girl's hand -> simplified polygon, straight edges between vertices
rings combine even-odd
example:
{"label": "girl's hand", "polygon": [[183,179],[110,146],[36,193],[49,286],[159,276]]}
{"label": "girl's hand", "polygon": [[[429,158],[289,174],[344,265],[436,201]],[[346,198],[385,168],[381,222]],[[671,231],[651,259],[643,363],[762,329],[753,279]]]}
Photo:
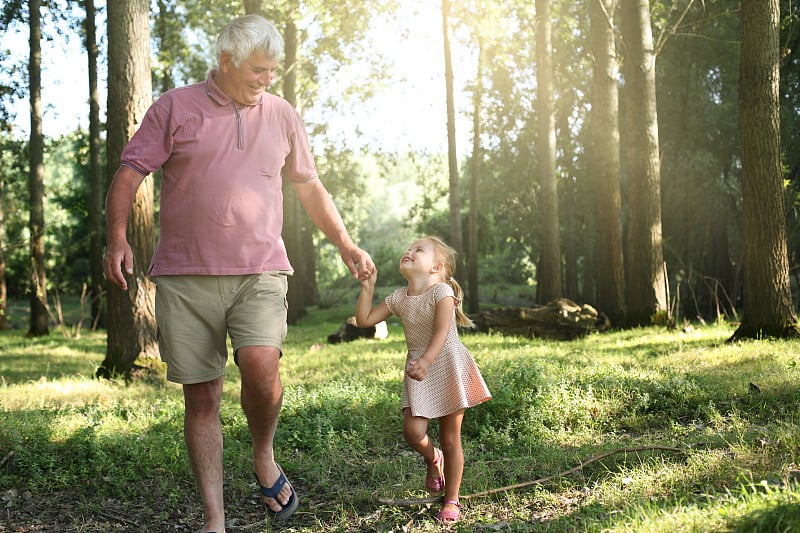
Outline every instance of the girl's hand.
{"label": "girl's hand", "polygon": [[414,361],[410,362],[406,370],[406,374],[411,378],[418,381],[422,381],[427,375],[429,367],[429,363],[421,358]]}
{"label": "girl's hand", "polygon": [[374,289],[377,279],[377,269],[373,268],[369,276],[360,280],[362,288],[367,289]]}

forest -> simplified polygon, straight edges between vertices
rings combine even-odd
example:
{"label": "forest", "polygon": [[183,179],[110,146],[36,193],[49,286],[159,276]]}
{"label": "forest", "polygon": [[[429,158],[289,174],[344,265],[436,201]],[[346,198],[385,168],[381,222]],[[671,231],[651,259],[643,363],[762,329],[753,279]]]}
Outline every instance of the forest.
{"label": "forest", "polygon": [[[34,336],[48,333],[60,298],[77,297],[91,309],[91,326],[109,328],[109,372],[127,369],[126,363],[152,350],[152,286],[142,276],[126,295],[107,291],[100,266],[104,246],[104,193],[119,161],[119,153],[152,99],[174,87],[203,79],[217,59],[212,56],[216,30],[239,13],[260,13],[274,22],[285,38],[286,56],[271,90],[302,110],[320,173],[355,240],[376,259],[383,285],[401,283],[396,266],[399,255],[416,234],[440,234],[460,252],[457,276],[465,287],[465,308],[473,314],[507,289],[521,286],[521,305],[540,305],[563,296],[609,316],[613,327],[730,320],[744,337],[795,335],[800,280],[800,8],[793,2],[579,0],[349,1],[343,10],[339,2],[7,0],[2,4],[2,33],[26,37],[27,49],[0,49],[0,330],[16,324]],[[371,119],[356,111],[390,88],[401,89],[389,52],[375,39],[375,26],[404,38],[409,51],[425,50],[411,41],[421,14],[435,17],[439,33],[429,50],[409,62],[427,65],[435,59],[437,92],[404,94],[397,107],[438,102],[441,143],[397,148],[363,134],[358,121]],[[296,273],[290,287],[290,321],[296,321],[310,305],[330,306],[354,285],[333,246],[313,230],[288,194],[284,237]],[[67,38],[82,42],[81,62],[71,66],[75,76],[87,76],[89,89],[79,102],[44,100],[42,88],[51,82],[43,65],[64,59],[49,43]],[[135,213],[138,280],[158,233],[158,172],[151,178]],[[87,118],[65,134],[44,136],[44,111],[89,102]],[[29,301],[29,316],[13,317],[9,302]],[[332,126],[349,123],[347,139]]]}

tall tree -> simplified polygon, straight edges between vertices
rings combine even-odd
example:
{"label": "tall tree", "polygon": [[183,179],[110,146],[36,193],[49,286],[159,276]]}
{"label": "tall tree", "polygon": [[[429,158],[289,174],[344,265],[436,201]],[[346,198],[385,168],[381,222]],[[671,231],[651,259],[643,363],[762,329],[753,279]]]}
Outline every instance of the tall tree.
{"label": "tall tree", "polygon": [[45,255],[44,183],[44,144],[42,126],[41,80],[41,0],[31,0],[29,4],[29,34],[30,48],[29,67],[30,129],[29,152],[29,221],[31,266],[30,307],[30,323],[29,336],[40,336],[48,333],[47,297]]}
{"label": "tall tree", "polygon": [[[134,253],[134,271],[129,280],[127,292],[113,287],[108,294],[108,332],[106,356],[97,375],[129,375],[137,358],[155,358],[158,354],[154,308],[154,287],[146,272],[154,247],[155,231],[153,178],[149,175],[138,189],[128,225],[128,238]],[[119,165],[122,149],[133,134],[152,100],[152,90],[150,66],[150,43],[149,0],[131,0],[124,2],[108,2],[108,91],[107,114],[111,118],[107,131],[107,164],[109,183]]]}
{"label": "tall tree", "polygon": [[263,15],[262,10],[262,0],[243,0],[246,15],[247,14],[254,14]]}
{"label": "tall tree", "polygon": [[536,301],[542,304],[562,296],[562,266],[559,213],[556,173],[556,136],[553,88],[552,39],[552,29],[550,0],[536,0],[536,30],[537,97],[536,104],[538,131],[536,148],[539,188],[539,214],[541,222],[541,255],[538,264]]}
{"label": "tall tree", "polygon": [[739,95],[742,154],[744,218],[744,304],[742,321],[732,338],[791,337],[798,336],[798,327],[791,294],[786,243],[785,212],[780,148],[779,69],[780,54],[779,43],[779,0],[768,0],[764,2],[741,2],[741,51]]}
{"label": "tall tree", "polygon": [[457,276],[464,275],[463,244],[463,232],[462,228],[460,191],[456,141],[453,68],[451,53],[449,20],[450,10],[450,0],[442,0],[441,6],[442,18],[442,30],[444,51],[447,127],[449,188],[449,207],[450,245],[457,251],[456,270]]}
{"label": "tall tree", "polygon": [[470,160],[468,235],[469,255],[467,259],[467,310],[471,313],[477,313],[479,309],[479,293],[478,270],[479,245],[478,232],[478,191],[482,164],[481,133],[481,117],[483,90],[484,62],[484,49],[483,38],[479,34],[476,74],[475,80],[476,84],[473,97],[473,125],[472,154]]}
{"label": "tall tree", "polygon": [[[5,234],[4,220],[5,206],[3,190],[5,169],[0,165],[0,331],[4,331],[9,329],[7,297],[6,264],[4,251],[5,245],[4,232]],[[0,146],[0,161],[3,161],[3,153],[4,149]]]}
{"label": "tall tree", "polygon": [[651,25],[649,0],[620,0],[622,34],[624,46],[624,92],[626,113],[627,213],[625,258],[626,320],[627,325],[642,325],[650,323],[655,314],[668,311],[667,284],[663,254],[661,210],[660,157],[659,151],[655,77],[656,58]]}
{"label": "tall tree", "polygon": [[596,245],[597,299],[604,312],[614,324],[620,323],[624,316],[624,273],[621,204],[620,140],[618,116],[619,112],[618,87],[618,67],[614,34],[613,13],[616,0],[591,0],[589,5],[590,15],[590,52],[593,59],[591,120],[591,146],[589,154],[595,185],[594,193],[596,209]]}
{"label": "tall tree", "polygon": [[[290,261],[294,269],[294,275],[290,278],[287,296],[288,304],[287,322],[295,324],[305,313],[306,305],[311,303],[315,296],[315,272],[313,259],[314,255],[313,245],[309,249],[306,237],[310,232],[310,223],[290,183],[284,182],[284,224],[282,234]],[[284,98],[294,107],[298,108],[297,92],[298,52],[298,30],[294,17],[299,16],[299,6],[293,0],[289,5],[284,31],[285,57],[284,56],[282,92]]]}
{"label": "tall tree", "polygon": [[97,83],[97,65],[99,53],[96,36],[95,9],[94,0],[84,0],[85,13],[84,36],[87,53],[89,89],[89,188],[90,192],[89,203],[90,239],[89,247],[90,259],[90,291],[92,316],[101,325],[105,326],[102,316],[105,310],[103,299],[105,284],[102,267],[102,258],[104,242],[104,223],[103,210],[105,182],[102,166],[102,155],[99,93]]}

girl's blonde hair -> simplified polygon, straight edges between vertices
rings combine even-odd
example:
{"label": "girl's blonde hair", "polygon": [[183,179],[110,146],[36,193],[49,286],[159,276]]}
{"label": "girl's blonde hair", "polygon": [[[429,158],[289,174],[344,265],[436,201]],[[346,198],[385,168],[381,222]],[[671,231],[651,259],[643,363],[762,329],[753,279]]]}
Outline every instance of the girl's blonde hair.
{"label": "girl's blonde hair", "polygon": [[463,311],[462,307],[463,295],[463,291],[459,283],[454,279],[453,275],[455,271],[457,252],[440,238],[435,236],[426,236],[421,239],[426,240],[433,244],[436,254],[436,258],[441,261],[444,267],[444,274],[445,280],[453,289],[457,304],[455,309],[457,325],[463,327],[474,328],[475,324]]}

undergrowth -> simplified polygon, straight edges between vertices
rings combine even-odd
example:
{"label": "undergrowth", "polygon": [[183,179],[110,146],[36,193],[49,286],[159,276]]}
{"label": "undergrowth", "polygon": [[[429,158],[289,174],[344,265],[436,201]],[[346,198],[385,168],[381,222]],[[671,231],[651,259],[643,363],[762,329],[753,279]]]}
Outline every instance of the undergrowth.
{"label": "undergrowth", "polygon": [[[467,411],[463,429],[466,463],[462,491],[465,518],[455,529],[477,531],[789,531],[800,526],[797,456],[800,451],[798,345],[790,341],[725,342],[734,327],[719,323],[685,332],[654,327],[604,333],[569,342],[474,334],[462,337],[481,367],[493,400]],[[13,332],[0,334],[0,492],[3,498],[0,531],[102,531],[115,530],[194,531],[201,523],[199,503],[183,443],[181,389],[158,378],[130,383],[97,380],[92,377],[104,354],[104,334],[87,332],[78,339],[55,335],[33,340]],[[225,476],[229,531],[434,531],[436,504],[405,505],[403,500],[425,499],[423,462],[403,444],[399,401],[405,346],[399,323],[389,322],[389,338],[329,345],[324,342],[348,314],[349,309],[314,310],[289,331],[282,364],[285,399],[276,441],[276,456],[300,495],[302,508],[288,525],[277,528],[265,522],[255,493],[247,425],[238,403],[239,375],[229,363],[221,412],[225,443]]]}

